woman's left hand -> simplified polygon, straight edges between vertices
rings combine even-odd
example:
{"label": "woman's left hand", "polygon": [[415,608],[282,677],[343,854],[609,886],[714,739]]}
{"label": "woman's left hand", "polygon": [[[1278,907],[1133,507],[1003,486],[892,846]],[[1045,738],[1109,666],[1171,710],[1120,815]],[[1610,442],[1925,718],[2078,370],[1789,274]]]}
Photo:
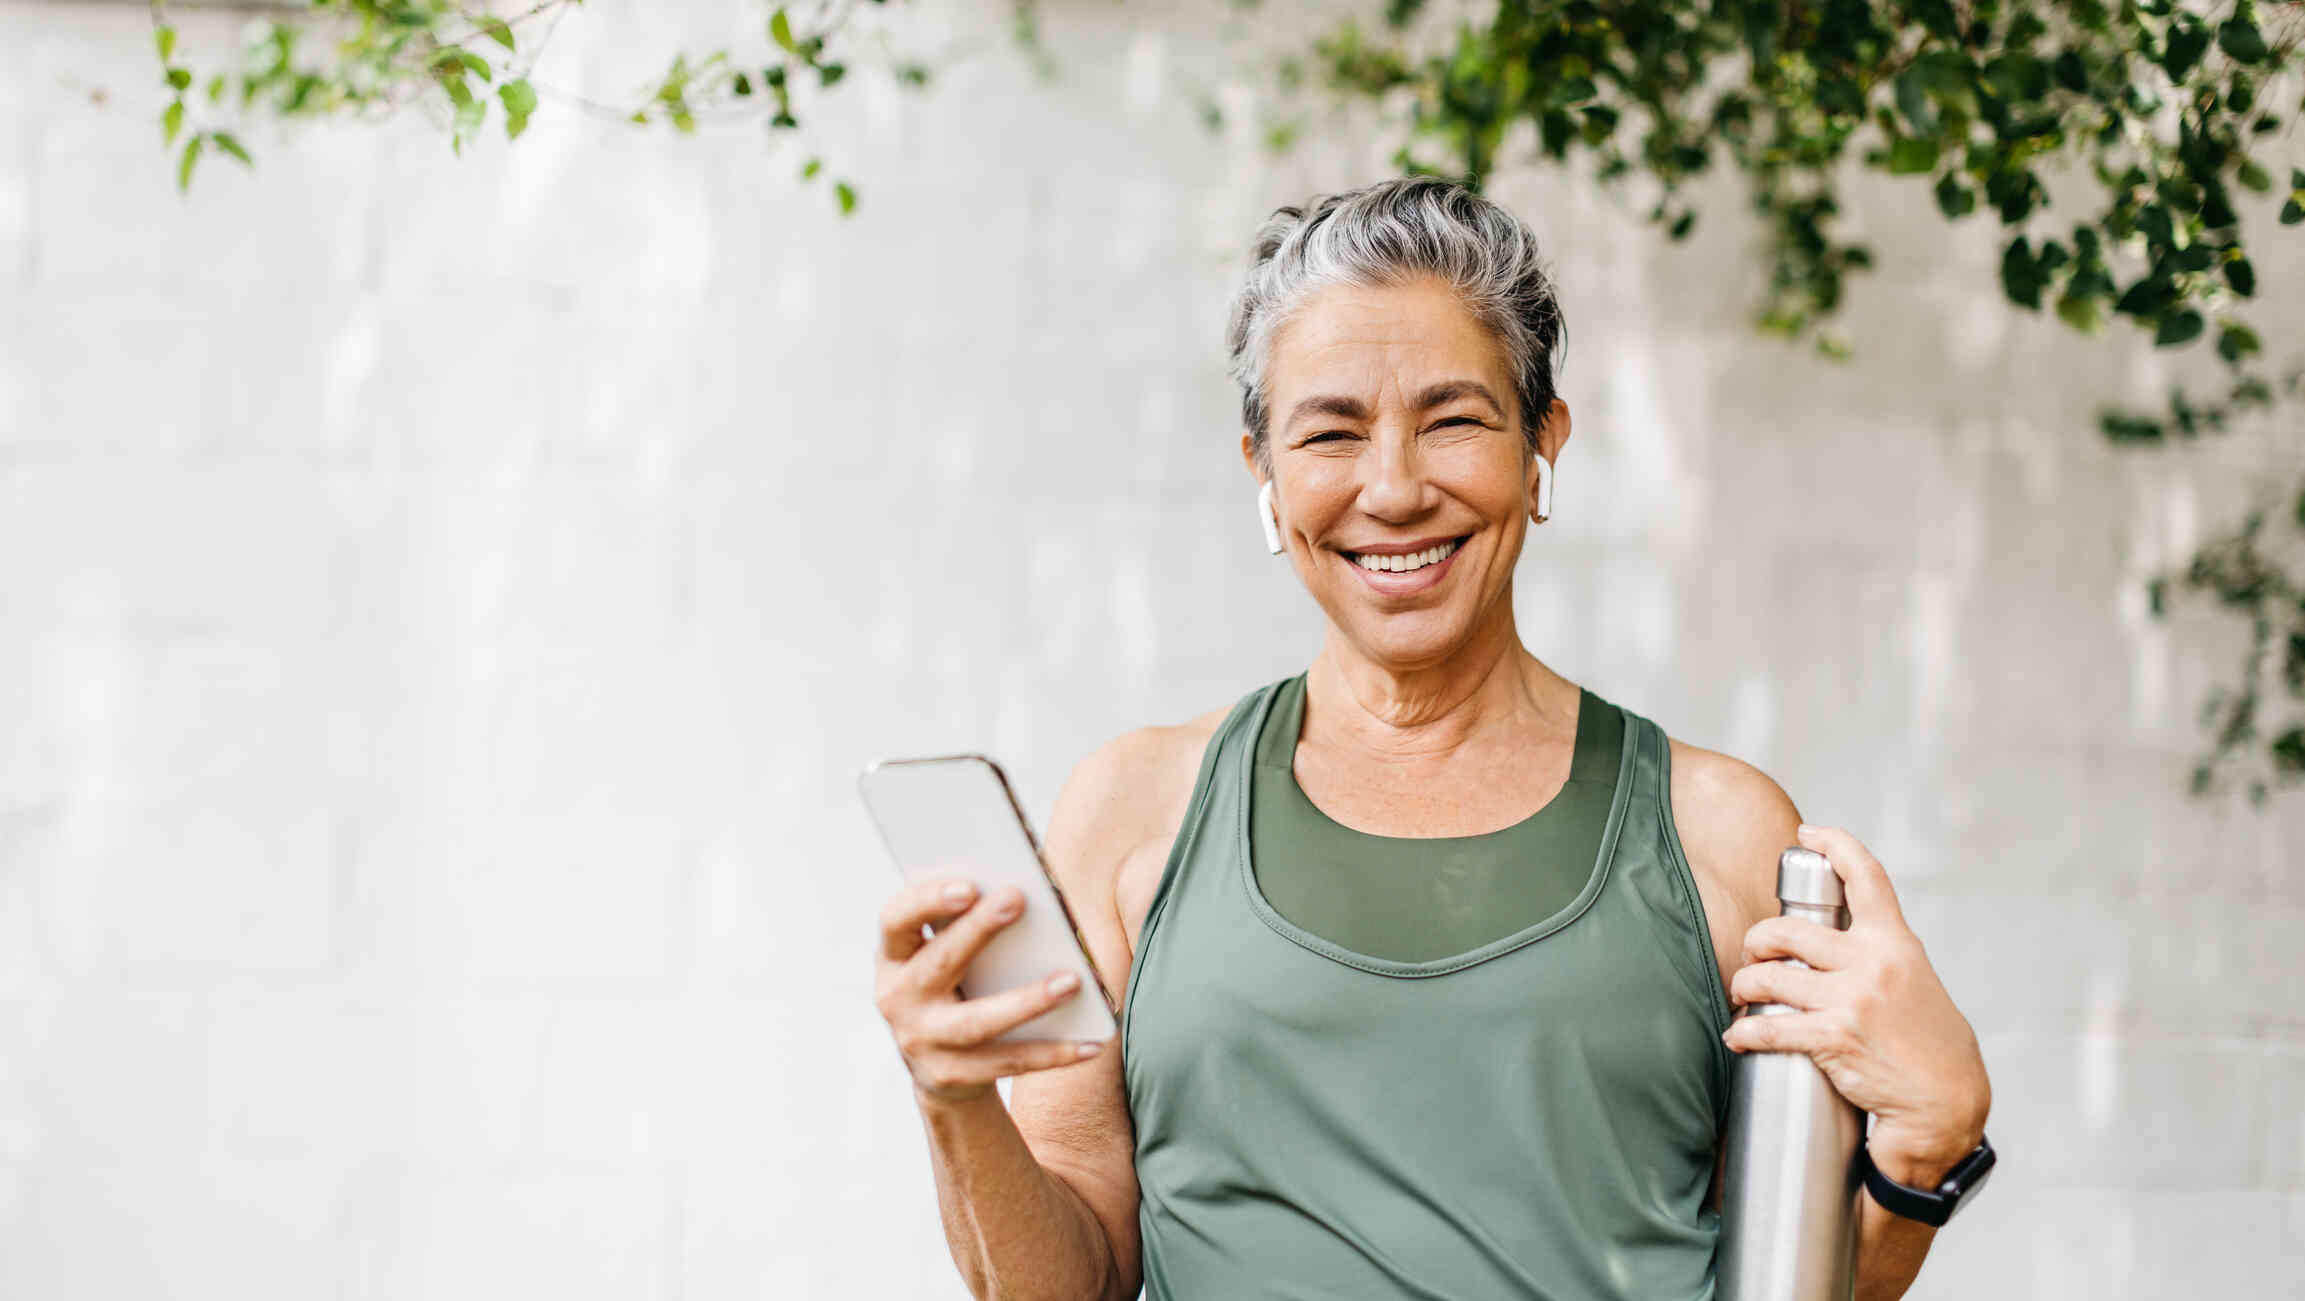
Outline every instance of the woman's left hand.
{"label": "woman's left hand", "polygon": [[[1803,826],[1800,844],[1825,855],[1843,882],[1852,925],[1844,932],[1800,917],[1768,917],[1749,928],[1728,994],[1736,1004],[1776,1002],[1803,1010],[1762,1016],[1739,1016],[1722,1037],[1734,1051],[1799,1051],[1811,1057],[1842,1096],[1876,1118],[1868,1146],[1876,1164],[1894,1180],[1931,1187],[1981,1140],[1991,1089],[1974,1032],[1944,989],[1918,938],[1905,922],[1886,871],[1859,841],[1842,828]],[[1809,970],[1778,960],[1788,956],[1808,964]]]}

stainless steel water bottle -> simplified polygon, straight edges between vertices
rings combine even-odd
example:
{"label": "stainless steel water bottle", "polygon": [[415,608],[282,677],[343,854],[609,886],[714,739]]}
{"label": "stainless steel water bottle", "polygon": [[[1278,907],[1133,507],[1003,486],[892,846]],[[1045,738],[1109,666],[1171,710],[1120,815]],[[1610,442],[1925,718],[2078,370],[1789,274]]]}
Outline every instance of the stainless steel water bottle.
{"label": "stainless steel water bottle", "polygon": [[[1839,1095],[1808,1055],[1792,1052],[1742,1052],[1734,1054],[1716,1270],[1716,1301],[1848,1301],[1853,1296],[1860,1188],[1854,1157],[1864,1134],[1864,1113]],[[1780,856],[1778,890],[1783,912],[1845,930],[1849,921],[1842,884],[1825,856],[1796,846]],[[1739,1015],[1768,1016],[1797,1010],[1783,1003],[1746,1005]]]}

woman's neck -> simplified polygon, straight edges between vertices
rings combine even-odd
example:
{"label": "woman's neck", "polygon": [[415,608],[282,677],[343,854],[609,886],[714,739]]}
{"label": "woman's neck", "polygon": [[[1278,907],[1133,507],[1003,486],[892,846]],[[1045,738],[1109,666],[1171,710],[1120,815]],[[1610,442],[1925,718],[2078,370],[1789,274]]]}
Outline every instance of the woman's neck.
{"label": "woman's neck", "polygon": [[1397,759],[1439,759],[1502,731],[1525,739],[1530,731],[1573,734],[1579,688],[1546,666],[1522,647],[1508,605],[1502,618],[1443,661],[1410,667],[1384,664],[1370,658],[1331,631],[1307,673],[1304,742],[1316,747],[1343,746]]}

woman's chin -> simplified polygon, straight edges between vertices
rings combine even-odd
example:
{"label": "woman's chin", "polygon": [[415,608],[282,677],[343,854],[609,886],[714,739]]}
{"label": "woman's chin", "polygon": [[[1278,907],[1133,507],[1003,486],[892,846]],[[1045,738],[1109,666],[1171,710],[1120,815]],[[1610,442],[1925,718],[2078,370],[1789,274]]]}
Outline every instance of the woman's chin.
{"label": "woman's chin", "polygon": [[1343,625],[1354,630],[1354,640],[1369,658],[1379,663],[1407,668],[1445,661],[1466,642],[1466,622],[1447,606],[1390,613],[1359,611]]}

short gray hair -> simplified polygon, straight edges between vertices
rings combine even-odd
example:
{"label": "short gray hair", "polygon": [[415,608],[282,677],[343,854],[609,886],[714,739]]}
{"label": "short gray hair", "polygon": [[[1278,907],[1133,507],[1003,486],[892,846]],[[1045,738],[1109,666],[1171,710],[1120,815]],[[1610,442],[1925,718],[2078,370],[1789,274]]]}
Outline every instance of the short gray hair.
{"label": "short gray hair", "polygon": [[1565,328],[1549,268],[1542,262],[1534,233],[1508,210],[1455,181],[1423,176],[1396,178],[1276,210],[1257,231],[1248,278],[1233,303],[1227,333],[1229,371],[1242,388],[1242,418],[1259,464],[1269,469],[1268,353],[1273,337],[1312,291],[1336,284],[1382,286],[1429,274],[1443,279],[1502,344],[1511,368],[1525,442],[1532,452],[1555,395],[1554,371]]}

